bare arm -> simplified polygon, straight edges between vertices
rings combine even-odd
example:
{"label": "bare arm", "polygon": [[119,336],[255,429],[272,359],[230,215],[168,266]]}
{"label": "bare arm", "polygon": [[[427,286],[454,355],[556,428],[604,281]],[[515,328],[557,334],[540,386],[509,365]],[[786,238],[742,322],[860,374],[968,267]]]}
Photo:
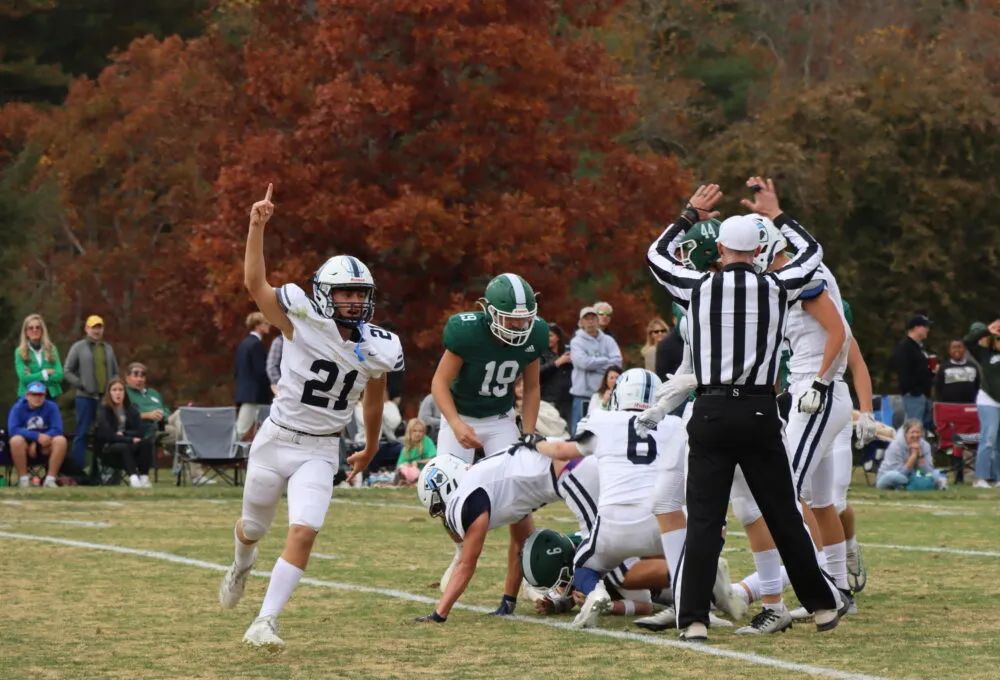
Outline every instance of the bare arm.
{"label": "bare arm", "polygon": [[466,531],[459,556],[459,560],[437,605],[436,612],[443,617],[447,617],[451,609],[464,592],[468,585],[476,569],[478,560],[483,548],[488,530],[489,514],[484,512],[473,521]]}
{"label": "bare arm", "polygon": [[863,413],[871,413],[873,409],[872,395],[873,389],[869,370],[855,338],[852,337],[848,354],[848,367],[852,375],[853,383],[858,400],[859,410]]}
{"label": "bare arm", "polygon": [[851,335],[844,320],[826,290],[823,290],[817,297],[802,301],[803,309],[819,322],[827,334],[822,363],[817,377],[829,383],[846,361],[851,344]]}
{"label": "bare arm", "polygon": [[582,456],[580,450],[576,442],[572,441],[548,440],[539,442],[536,446],[536,450],[540,453],[555,460],[560,460],[565,461]]}
{"label": "bare arm", "polygon": [[272,195],[273,185],[269,184],[264,200],[256,202],[252,207],[244,261],[244,284],[260,310],[271,324],[279,328],[286,338],[291,339],[293,334],[293,327],[288,317],[278,302],[275,290],[267,281],[263,249],[263,238],[264,228],[273,213],[274,207],[270,200]]}
{"label": "bare arm", "polygon": [[354,467],[348,476],[347,481],[351,481],[366,468],[378,451],[382,422],[383,406],[385,398],[386,375],[379,378],[369,380],[365,387],[362,403],[362,410],[365,434],[365,448],[361,451],[355,453],[348,457],[347,462]]}
{"label": "bare arm", "polygon": [[[462,357],[446,349],[439,363],[432,380],[431,393],[441,413],[442,419],[446,421],[452,430],[458,442],[464,447],[470,449],[482,448],[483,445],[473,429],[462,420],[458,412],[450,389],[451,385],[457,377],[463,364]],[[535,415],[537,420],[537,409]]]}
{"label": "bare arm", "polygon": [[523,375],[524,379],[523,389],[522,424],[524,433],[535,433],[540,406],[540,360],[536,359],[525,367]]}

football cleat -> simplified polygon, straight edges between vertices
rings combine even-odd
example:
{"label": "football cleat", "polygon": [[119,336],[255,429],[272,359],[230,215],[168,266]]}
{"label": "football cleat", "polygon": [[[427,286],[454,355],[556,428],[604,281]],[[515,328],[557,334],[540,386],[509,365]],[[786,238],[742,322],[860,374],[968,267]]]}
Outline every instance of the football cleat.
{"label": "football cleat", "polygon": [[782,632],[792,627],[792,618],[786,607],[779,610],[764,607],[751,621],[749,625],[739,628],[734,633],[738,635],[757,635],[772,634]]}
{"label": "football cleat", "polygon": [[804,621],[812,619],[813,615],[811,611],[810,613],[805,607],[800,606],[790,611],[790,615],[793,621]]}
{"label": "football cleat", "polygon": [[867,572],[860,545],[854,550],[847,551],[847,560],[848,582],[851,588],[855,593],[860,592],[864,589],[867,581]]}
{"label": "football cleat", "polygon": [[604,585],[603,582],[598,582],[597,586],[588,595],[578,614],[570,626],[577,628],[589,628],[595,626],[599,615],[609,612],[611,609],[611,598]]}
{"label": "football cleat", "polygon": [[707,642],[708,638],[708,634],[707,627],[699,621],[691,624],[680,633],[679,639],[686,642],[699,643]]}
{"label": "football cleat", "polygon": [[744,598],[740,597],[731,587],[730,574],[727,561],[720,557],[718,561],[716,577],[712,593],[713,602],[718,609],[727,614],[735,620],[741,619],[746,613],[748,606]]}
{"label": "football cleat", "polygon": [[255,547],[253,560],[249,566],[243,569],[239,569],[234,561],[227,570],[220,584],[218,593],[220,605],[226,609],[230,609],[236,606],[244,594],[247,579],[252,569],[257,557],[257,552]]}
{"label": "football cleat", "polygon": [[253,648],[271,652],[279,652],[284,649],[285,643],[278,635],[277,616],[263,616],[256,618],[247,630],[243,638],[245,644]]}
{"label": "football cleat", "polygon": [[822,632],[829,631],[837,627],[840,618],[840,614],[838,610],[819,610],[814,613],[814,617],[817,631]]}
{"label": "football cleat", "polygon": [[676,626],[676,612],[672,606],[666,608],[659,612],[652,615],[634,620],[635,625],[647,630],[656,631],[660,631]]}

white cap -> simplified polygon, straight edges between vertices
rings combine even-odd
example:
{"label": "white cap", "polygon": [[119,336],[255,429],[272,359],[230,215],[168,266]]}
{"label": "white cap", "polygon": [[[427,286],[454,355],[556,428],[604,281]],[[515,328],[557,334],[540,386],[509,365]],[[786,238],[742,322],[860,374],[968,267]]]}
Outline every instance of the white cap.
{"label": "white cap", "polygon": [[760,228],[758,222],[748,215],[731,217],[722,222],[719,230],[718,243],[732,250],[746,252],[754,252],[761,242]]}

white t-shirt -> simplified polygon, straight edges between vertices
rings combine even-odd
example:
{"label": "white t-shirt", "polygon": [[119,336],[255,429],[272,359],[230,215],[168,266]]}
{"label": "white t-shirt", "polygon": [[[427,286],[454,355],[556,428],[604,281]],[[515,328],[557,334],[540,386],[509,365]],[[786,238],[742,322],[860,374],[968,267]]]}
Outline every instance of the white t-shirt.
{"label": "white t-shirt", "polygon": [[[803,301],[819,295],[824,287],[833,302],[842,320],[844,319],[841,294],[834,275],[826,266],[821,264],[814,275],[812,281],[803,289],[798,302],[789,309],[786,336],[791,352],[789,367],[790,372],[817,375],[821,367],[828,334],[819,322],[803,308]],[[842,379],[846,370],[845,360],[833,378],[838,380]]]}
{"label": "white t-shirt", "polygon": [[280,367],[281,371],[277,395],[271,407],[270,419],[280,426],[314,435],[324,435],[341,431],[353,415],[354,408],[368,380],[378,378],[391,371],[403,370],[404,362],[400,339],[394,334],[371,324],[363,324],[352,340],[343,340],[335,322],[320,315],[309,296],[296,284],[288,284],[276,289],[278,301],[288,316],[294,329],[292,338],[285,338]]}

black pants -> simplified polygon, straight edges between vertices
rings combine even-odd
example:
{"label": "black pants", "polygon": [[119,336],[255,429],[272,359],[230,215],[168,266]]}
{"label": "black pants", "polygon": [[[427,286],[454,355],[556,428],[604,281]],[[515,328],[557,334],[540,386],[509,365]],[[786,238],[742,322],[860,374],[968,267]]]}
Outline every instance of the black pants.
{"label": "black pants", "polygon": [[800,602],[810,611],[837,608],[834,596],[816,561],[814,548],[798,508],[791,474],[782,438],[776,403],[772,396],[733,398],[725,396],[698,396],[688,428],[690,449],[686,492],[688,513],[687,537],[674,595],[679,629],[698,621],[708,625],[710,601],[721,545],[720,539],[736,465],[740,465],[750,490],[763,515]]}
{"label": "black pants", "polygon": [[153,457],[153,441],[149,439],[142,439],[138,444],[130,442],[119,442],[105,445],[101,454],[102,459],[108,466],[124,469],[128,475],[136,474],[145,475],[149,472]]}

